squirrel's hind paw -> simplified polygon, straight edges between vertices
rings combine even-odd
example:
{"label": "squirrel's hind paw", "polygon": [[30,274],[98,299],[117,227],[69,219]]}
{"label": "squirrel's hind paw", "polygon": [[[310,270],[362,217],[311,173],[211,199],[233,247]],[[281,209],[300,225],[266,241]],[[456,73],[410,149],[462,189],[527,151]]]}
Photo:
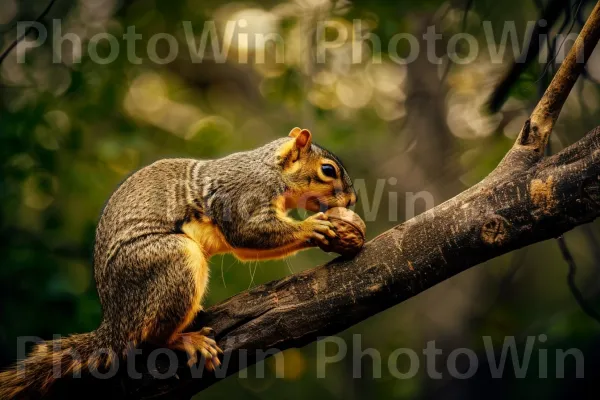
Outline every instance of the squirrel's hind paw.
{"label": "squirrel's hind paw", "polygon": [[217,345],[214,339],[208,336],[213,334],[213,330],[210,328],[204,328],[197,332],[191,332],[181,333],[177,335],[170,345],[173,349],[185,351],[188,356],[188,366],[195,365],[198,361],[198,353],[205,361],[205,366],[210,372],[221,365],[218,355],[224,353]]}

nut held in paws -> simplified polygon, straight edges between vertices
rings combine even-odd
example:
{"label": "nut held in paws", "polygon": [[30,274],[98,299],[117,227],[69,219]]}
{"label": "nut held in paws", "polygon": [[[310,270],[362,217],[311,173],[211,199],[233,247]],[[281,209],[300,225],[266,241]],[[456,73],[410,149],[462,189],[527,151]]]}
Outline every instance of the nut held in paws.
{"label": "nut held in paws", "polygon": [[332,223],[337,234],[337,238],[329,239],[329,245],[323,245],[319,247],[326,252],[334,252],[344,256],[353,256],[359,252],[365,242],[365,238],[366,226],[363,220],[355,213],[349,209],[341,207],[335,207],[326,211],[329,221]]}

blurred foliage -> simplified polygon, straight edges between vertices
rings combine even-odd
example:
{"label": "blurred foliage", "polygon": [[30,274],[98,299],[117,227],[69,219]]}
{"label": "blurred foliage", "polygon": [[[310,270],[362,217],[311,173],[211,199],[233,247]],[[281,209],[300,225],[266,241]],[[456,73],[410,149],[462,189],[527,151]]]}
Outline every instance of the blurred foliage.
{"label": "blurred foliage", "polygon": [[[301,0],[255,2],[126,0],[59,0],[43,22],[50,31],[54,17],[62,21],[63,34],[71,31],[83,39],[82,53],[66,42],[56,51],[50,38],[41,46],[28,51],[25,64],[19,64],[13,51],[0,67],[0,153],[1,179],[0,364],[6,365],[16,357],[16,337],[31,335],[42,337],[94,330],[102,316],[93,280],[91,260],[95,226],[106,198],[129,173],[161,157],[213,158],[249,149],[286,134],[294,125],[311,128],[317,141],[344,159],[352,177],[364,183],[366,197],[359,197],[357,212],[362,214],[376,203],[378,182],[386,184],[375,218],[368,219],[369,238],[405,219],[407,192],[430,191],[438,204],[484,177],[505,154],[537,98],[543,64],[534,65],[517,81],[502,112],[490,116],[481,110],[485,100],[512,60],[508,51],[500,64],[491,63],[481,21],[492,21],[497,43],[505,21],[514,21],[519,33],[539,14],[534,2],[474,2],[465,15],[463,1],[354,1]],[[554,242],[548,241],[488,262],[342,333],[350,347],[353,334],[362,334],[363,348],[376,347],[385,359],[398,346],[422,350],[431,339],[445,349],[468,347],[483,353],[481,337],[548,335],[548,348],[581,348],[586,355],[586,376],[599,373],[598,325],[579,310],[566,285],[567,268]],[[414,378],[401,381],[384,372],[382,379],[370,379],[369,360],[365,359],[365,379],[352,379],[352,360],[327,367],[327,379],[316,379],[316,344],[284,352],[285,366],[266,361],[266,378],[231,378],[202,393],[202,399],[228,396],[304,398],[439,397],[453,393],[465,398],[537,395],[561,397],[567,389],[577,393],[584,383],[555,379],[537,379],[534,370],[526,380],[512,380],[503,386],[481,373],[466,382],[428,379],[423,371]],[[435,24],[444,35],[461,32],[463,25],[478,41],[480,54],[472,63],[448,65],[447,55],[442,65],[425,68],[394,63],[386,46],[358,63],[349,63],[348,48],[330,49],[324,64],[314,64],[313,30],[316,22],[327,19],[350,28],[353,20],[360,20],[364,29],[387,43],[399,31],[421,36],[426,26]],[[219,34],[224,32],[227,21],[248,20],[247,33],[278,32],[285,40],[285,63],[274,63],[275,49],[267,47],[265,64],[254,63],[259,46],[233,41],[225,63],[191,63],[182,21],[190,21],[199,33],[205,21],[215,21]],[[213,257],[209,306],[248,288],[320,264],[332,257],[311,249],[287,261],[242,264],[229,256]],[[552,140],[555,152],[575,140],[600,122],[597,84],[583,79],[571,94]],[[566,235],[579,267],[577,281],[598,308],[600,260],[596,225]],[[102,31],[120,38],[132,25],[142,37],[135,45],[140,64],[131,63],[121,39],[118,58],[101,66],[90,58],[86,41]],[[15,39],[16,20],[35,20],[48,1],[1,0],[0,44],[4,49]],[[180,51],[173,62],[161,65],[151,61],[146,50],[150,38],[156,33],[168,33],[177,39]],[[591,78],[600,78],[600,60],[594,56],[588,68]],[[104,40],[98,46],[99,57],[108,57],[111,49]],[[411,53],[406,41],[397,42],[400,57]],[[160,58],[169,54],[164,41],[157,46]],[[253,377],[260,366],[249,368],[248,376]],[[278,368],[286,378],[275,379]],[[59,52],[63,62],[51,61]],[[469,50],[458,46],[458,56]]]}

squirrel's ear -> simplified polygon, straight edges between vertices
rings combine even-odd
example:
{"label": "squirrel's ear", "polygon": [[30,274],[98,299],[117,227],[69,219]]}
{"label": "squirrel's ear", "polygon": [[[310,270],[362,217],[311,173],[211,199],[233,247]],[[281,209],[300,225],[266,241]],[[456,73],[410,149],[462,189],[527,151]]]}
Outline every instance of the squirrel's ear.
{"label": "squirrel's ear", "polygon": [[296,127],[292,129],[288,135],[290,137],[296,138],[298,135],[302,130],[301,128],[297,127]]}
{"label": "squirrel's ear", "polygon": [[302,129],[294,136],[295,138],[295,143],[296,147],[300,150],[304,150],[305,149],[310,148],[312,141],[312,136],[310,131],[306,129]]}
{"label": "squirrel's ear", "polygon": [[279,150],[277,155],[278,163],[284,167],[290,165],[298,160],[311,149],[312,137],[311,132],[305,129],[295,128],[290,131],[288,136],[294,139],[292,140],[288,140]]}

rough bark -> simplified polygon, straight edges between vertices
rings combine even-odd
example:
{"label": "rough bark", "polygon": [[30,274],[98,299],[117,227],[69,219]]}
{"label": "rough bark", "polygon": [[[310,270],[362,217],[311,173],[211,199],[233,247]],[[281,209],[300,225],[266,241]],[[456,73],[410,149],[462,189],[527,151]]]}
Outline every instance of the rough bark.
{"label": "rough bark", "polygon": [[[203,378],[193,378],[182,357],[176,378],[166,380],[152,379],[146,367],[146,351],[137,361],[137,371],[146,371],[144,379],[129,379],[121,373],[120,379],[96,384],[83,380],[61,382],[56,393],[61,398],[75,395],[78,386],[86,392],[85,397],[105,397],[108,391],[113,398],[187,398],[239,369],[239,360],[246,354],[248,366],[261,358],[255,351],[278,350],[302,346],[320,337],[339,332],[384,310],[424,291],[432,286],[482,262],[536,242],[559,236],[574,227],[592,221],[600,214],[600,127],[589,132],[583,139],[552,157],[542,158],[549,135],[567,96],[583,67],[583,62],[576,62],[576,53],[581,50],[586,61],[600,35],[600,2],[593,11],[573,48],[530,118],[525,124],[515,144],[500,164],[486,179],[450,200],[376,237],[352,260],[337,259],[325,265],[278,280],[239,294],[201,314],[193,327],[208,326],[214,327],[219,345],[225,350],[224,363],[227,367],[216,374],[205,372]],[[166,369],[166,364],[159,363],[158,370]]]}

